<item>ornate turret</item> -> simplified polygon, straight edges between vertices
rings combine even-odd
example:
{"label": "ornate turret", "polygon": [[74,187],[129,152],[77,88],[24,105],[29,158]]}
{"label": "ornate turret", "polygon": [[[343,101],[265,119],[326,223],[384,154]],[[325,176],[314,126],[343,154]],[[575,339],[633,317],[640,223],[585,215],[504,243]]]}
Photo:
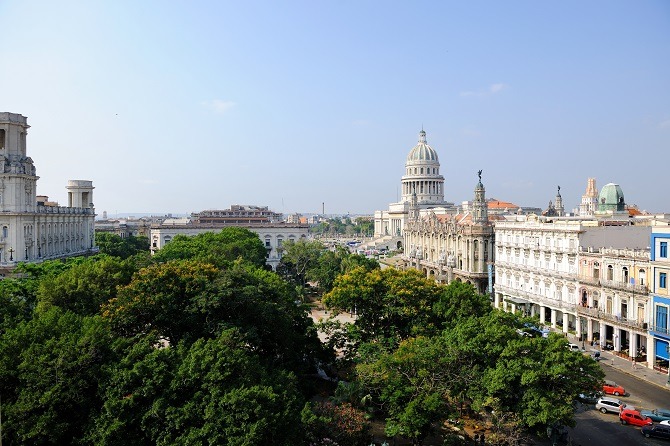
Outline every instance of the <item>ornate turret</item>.
{"label": "ornate turret", "polygon": [[478,173],[479,180],[475,188],[475,194],[472,206],[473,210],[473,223],[488,223],[488,209],[485,197],[485,189],[482,183],[481,178],[482,170],[479,170]]}
{"label": "ornate turret", "polygon": [[562,198],[560,194],[560,186],[561,185],[557,186],[557,194],[555,200],[555,207],[556,215],[559,216],[565,216],[564,207],[562,202]]}

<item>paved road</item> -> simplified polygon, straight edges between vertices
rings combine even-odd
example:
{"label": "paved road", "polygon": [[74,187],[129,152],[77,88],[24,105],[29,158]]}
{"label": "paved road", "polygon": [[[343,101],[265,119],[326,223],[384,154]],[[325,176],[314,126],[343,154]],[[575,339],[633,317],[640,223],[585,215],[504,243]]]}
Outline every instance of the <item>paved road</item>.
{"label": "paved road", "polygon": [[[621,425],[616,414],[603,414],[596,410],[593,405],[581,405],[576,416],[576,426],[570,433],[574,445],[589,446],[601,446],[668,445],[668,441],[657,439],[646,439],[641,435],[639,427]],[[619,398],[623,401],[632,404],[637,408],[647,409],[670,406],[670,390],[664,389],[653,383],[642,380],[618,368],[603,363],[601,365],[606,374],[606,378],[624,386],[627,392],[627,396]]]}

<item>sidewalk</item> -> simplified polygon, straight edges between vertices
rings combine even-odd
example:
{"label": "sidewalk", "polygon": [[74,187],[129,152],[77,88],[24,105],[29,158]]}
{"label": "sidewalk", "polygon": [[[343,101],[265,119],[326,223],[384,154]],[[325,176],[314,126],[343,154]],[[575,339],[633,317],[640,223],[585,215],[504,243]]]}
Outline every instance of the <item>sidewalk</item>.
{"label": "sidewalk", "polygon": [[[651,368],[646,367],[646,363],[637,363],[635,370],[630,360],[622,358],[614,354],[610,351],[599,349],[586,344],[584,350],[590,354],[596,351],[601,351],[600,362],[605,365],[616,369],[622,372],[648,382],[648,383],[656,385],[666,390],[670,390],[670,386],[668,386],[668,374],[660,372]],[[571,342],[581,345],[575,336],[570,335]]]}

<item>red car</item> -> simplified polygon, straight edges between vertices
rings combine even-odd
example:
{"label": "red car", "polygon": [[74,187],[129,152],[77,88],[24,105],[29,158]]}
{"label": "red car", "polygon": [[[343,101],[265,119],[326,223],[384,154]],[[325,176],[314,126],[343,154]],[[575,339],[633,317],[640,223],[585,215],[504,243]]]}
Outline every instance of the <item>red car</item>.
{"label": "red car", "polygon": [[645,426],[652,425],[653,422],[650,418],[643,415],[638,411],[636,410],[623,409],[620,413],[619,417],[620,417],[621,424],[630,424],[636,426]]}
{"label": "red car", "polygon": [[621,386],[612,381],[605,381],[605,383],[603,386],[603,392],[617,396],[622,396],[626,394],[625,389]]}

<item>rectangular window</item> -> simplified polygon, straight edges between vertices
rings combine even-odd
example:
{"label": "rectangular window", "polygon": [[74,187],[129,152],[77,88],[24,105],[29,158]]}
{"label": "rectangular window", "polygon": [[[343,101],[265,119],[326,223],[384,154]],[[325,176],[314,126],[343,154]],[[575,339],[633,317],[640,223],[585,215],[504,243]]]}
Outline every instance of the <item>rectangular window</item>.
{"label": "rectangular window", "polygon": [[668,307],[660,305],[656,305],[656,327],[657,331],[663,331],[667,330],[668,326]]}
{"label": "rectangular window", "polygon": [[659,272],[659,287],[662,288],[667,288],[667,275],[665,272],[661,272],[660,274]]}
{"label": "rectangular window", "polygon": [[668,257],[667,247],[668,249],[667,243],[666,241],[662,241],[661,243],[660,241],[660,250],[659,257],[666,258]]}

